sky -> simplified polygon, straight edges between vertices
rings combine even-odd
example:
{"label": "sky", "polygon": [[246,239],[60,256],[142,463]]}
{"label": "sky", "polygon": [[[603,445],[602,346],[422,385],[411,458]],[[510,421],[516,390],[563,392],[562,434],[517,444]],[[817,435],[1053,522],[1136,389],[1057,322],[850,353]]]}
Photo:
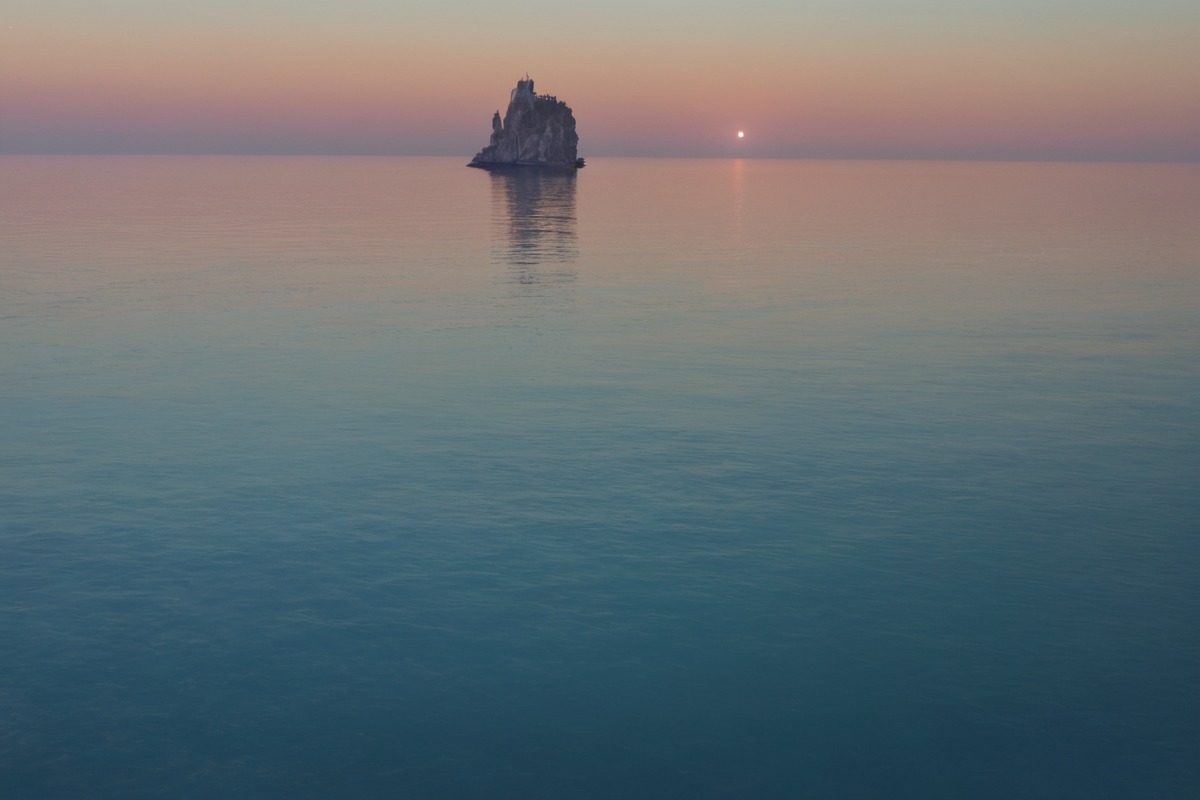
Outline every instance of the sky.
{"label": "sky", "polygon": [[472,155],[488,142],[492,112],[503,109],[517,80],[529,73],[539,91],[566,101],[576,113],[581,155],[828,158],[928,158],[1029,160],[1200,161],[1200,0],[611,0],[583,5],[554,0],[339,0],[0,0],[0,153],[178,153]]}

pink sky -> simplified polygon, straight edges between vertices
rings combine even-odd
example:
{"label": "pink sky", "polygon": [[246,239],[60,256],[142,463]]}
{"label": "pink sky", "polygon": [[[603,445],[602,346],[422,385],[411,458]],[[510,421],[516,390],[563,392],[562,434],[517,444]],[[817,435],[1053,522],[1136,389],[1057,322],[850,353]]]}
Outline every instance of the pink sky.
{"label": "pink sky", "polygon": [[[616,5],[617,11],[572,13],[576,24],[512,25],[486,4],[415,5],[408,17],[365,0],[348,13],[335,4],[298,18],[274,0],[255,0],[198,18],[170,14],[142,0],[113,3],[127,14],[82,12],[67,0],[19,0],[0,37],[0,152],[173,152],[471,154],[486,142],[492,111],[502,108],[516,79],[530,72],[539,91],[555,94],[575,109],[584,155],[645,155],[1200,160],[1200,13],[1168,0],[1126,13],[1088,14],[1081,3],[1077,14],[964,13],[910,17],[893,13],[901,4],[878,1],[857,17],[817,3],[811,17],[769,0],[750,2],[737,12],[712,5],[682,16],[682,4]],[[554,7],[532,3],[530,15]],[[472,8],[483,18],[468,25]]]}

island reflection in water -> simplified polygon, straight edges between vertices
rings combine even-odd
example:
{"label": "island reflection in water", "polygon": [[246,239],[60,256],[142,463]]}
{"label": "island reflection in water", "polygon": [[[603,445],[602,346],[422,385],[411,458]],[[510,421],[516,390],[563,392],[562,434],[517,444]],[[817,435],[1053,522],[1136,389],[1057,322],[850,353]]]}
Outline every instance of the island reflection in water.
{"label": "island reflection in water", "polygon": [[512,268],[512,278],[521,283],[538,283],[572,281],[576,277],[573,271],[539,269],[540,265],[573,263],[578,255],[576,227],[576,185],[574,172],[560,173],[530,168],[491,172],[492,187],[493,261],[508,263]]}

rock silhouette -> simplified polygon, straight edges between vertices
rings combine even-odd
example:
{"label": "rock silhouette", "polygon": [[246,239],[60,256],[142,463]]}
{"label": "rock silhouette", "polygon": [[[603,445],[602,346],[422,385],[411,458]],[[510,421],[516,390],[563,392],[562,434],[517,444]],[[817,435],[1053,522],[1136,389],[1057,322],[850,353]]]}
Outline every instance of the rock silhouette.
{"label": "rock silhouette", "polygon": [[515,166],[553,167],[566,169],[584,166],[577,155],[578,136],[572,110],[563,102],[552,96],[534,94],[534,80],[526,76],[511,93],[509,106],[502,120],[498,110],[493,116],[490,143],[474,157],[469,166],[488,169]]}

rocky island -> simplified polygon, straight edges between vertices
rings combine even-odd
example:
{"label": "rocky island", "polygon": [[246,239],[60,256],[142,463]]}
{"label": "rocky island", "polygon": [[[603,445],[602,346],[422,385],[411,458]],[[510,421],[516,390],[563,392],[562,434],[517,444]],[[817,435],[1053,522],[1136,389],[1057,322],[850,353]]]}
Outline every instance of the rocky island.
{"label": "rocky island", "polygon": [[512,92],[507,110],[502,121],[499,110],[493,116],[490,143],[475,156],[468,166],[489,169],[513,167],[535,167],[565,169],[576,169],[584,166],[583,159],[577,156],[578,137],[572,110],[563,102],[552,96],[535,94],[533,80],[527,75]]}

